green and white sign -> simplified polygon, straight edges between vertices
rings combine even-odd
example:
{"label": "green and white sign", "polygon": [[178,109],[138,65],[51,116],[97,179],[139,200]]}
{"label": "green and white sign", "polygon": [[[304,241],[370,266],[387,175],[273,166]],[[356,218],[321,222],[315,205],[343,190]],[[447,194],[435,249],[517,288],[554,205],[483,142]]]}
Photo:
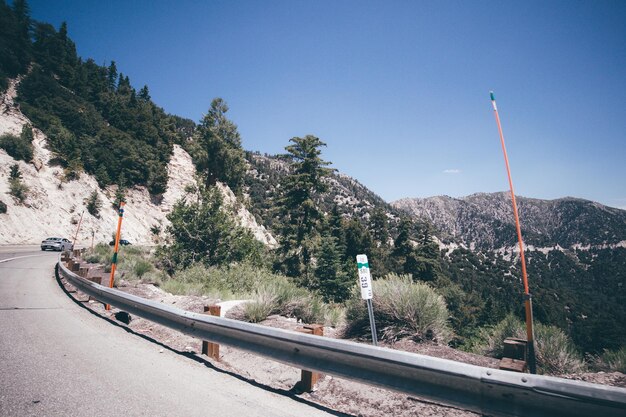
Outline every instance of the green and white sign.
{"label": "green and white sign", "polygon": [[370,270],[367,256],[363,254],[357,256],[357,264],[359,279],[359,286],[361,290],[361,295],[362,299],[367,300],[372,299],[373,295],[372,290],[372,284]]}

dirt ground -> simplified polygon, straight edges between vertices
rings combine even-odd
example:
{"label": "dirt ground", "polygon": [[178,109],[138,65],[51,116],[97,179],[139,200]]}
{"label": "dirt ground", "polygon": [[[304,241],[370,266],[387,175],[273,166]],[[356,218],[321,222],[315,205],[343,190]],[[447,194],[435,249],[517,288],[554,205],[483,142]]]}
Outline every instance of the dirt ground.
{"label": "dirt ground", "polygon": [[[87,300],[87,296],[74,293],[75,297],[87,308],[101,316],[114,320],[134,333],[146,338],[159,346],[161,350],[169,349],[204,363],[209,367],[225,372],[259,387],[293,397],[339,415],[368,417],[381,416],[397,416],[402,417],[417,416],[477,416],[477,414],[387,390],[327,375],[323,376],[313,392],[298,393],[296,385],[300,379],[301,370],[223,345],[219,347],[220,361],[210,360],[201,354],[201,341],[133,315],[128,326],[115,319],[116,308],[106,312],[102,303]],[[380,346],[487,367],[496,368],[499,360],[456,350],[446,346],[402,340],[393,344],[381,343]],[[131,283],[122,280],[118,289],[147,299],[172,305],[191,312],[203,312],[203,306],[220,302],[207,297],[171,295],[152,285]],[[622,387],[626,387],[626,375],[619,373],[587,373],[561,376],[566,378]],[[303,325],[295,320],[279,316],[271,316],[260,324],[267,326],[295,330]],[[340,330],[325,326],[324,337],[338,337]],[[226,312],[225,317],[235,318],[239,316],[238,306]]]}

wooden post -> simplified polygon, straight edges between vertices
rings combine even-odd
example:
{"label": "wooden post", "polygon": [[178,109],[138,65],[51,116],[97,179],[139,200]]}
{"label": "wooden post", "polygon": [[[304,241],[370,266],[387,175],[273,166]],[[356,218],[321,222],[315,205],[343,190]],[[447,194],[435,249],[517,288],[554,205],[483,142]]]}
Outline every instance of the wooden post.
{"label": "wooden post", "polygon": [[528,344],[525,339],[507,338],[504,342],[504,348],[503,357],[499,364],[499,369],[517,372],[526,372],[528,369]]}
{"label": "wooden post", "polygon": [[[219,361],[219,344],[206,341],[202,341],[202,354],[209,356],[212,359]],[[213,305],[209,306],[204,306],[204,312],[210,315],[220,317],[221,313],[221,306],[217,305]]]}
{"label": "wooden post", "polygon": [[[299,387],[300,391],[305,392],[311,392],[320,378],[321,374],[313,372],[306,370],[301,370],[301,379],[299,383]],[[319,336],[323,336],[323,325],[314,324],[312,325],[305,325],[303,328],[297,329],[297,331],[308,334]]]}
{"label": "wooden post", "polygon": [[72,260],[72,263],[70,269],[73,272],[79,272],[80,266],[80,262],[76,261],[77,260]]}

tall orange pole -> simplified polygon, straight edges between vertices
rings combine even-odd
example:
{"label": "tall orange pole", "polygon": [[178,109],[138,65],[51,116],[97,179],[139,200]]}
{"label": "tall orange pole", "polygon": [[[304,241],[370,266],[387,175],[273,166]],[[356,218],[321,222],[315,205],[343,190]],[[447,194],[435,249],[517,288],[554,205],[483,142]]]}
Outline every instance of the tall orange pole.
{"label": "tall orange pole", "polygon": [[490,95],[500,137],[501,144],[504,156],[511,194],[514,215],[516,226],[517,236],[519,244],[523,284],[524,286],[524,297],[528,352],[528,361],[529,369],[532,374],[536,374],[536,364],[534,340],[533,314],[532,309],[532,298],[529,289],[526,267],[524,248],[518,211],[511,174],[509,162],[500,120],[495,99],[493,92],[490,92]]}
{"label": "tall orange pole", "polygon": [[[124,208],[125,202],[121,201],[120,204],[118,213],[119,215],[118,219],[118,223],[115,241],[114,252],[112,260],[109,287],[113,289],[115,271],[116,269],[117,260],[119,247],[119,243],[121,234],[121,227],[123,218]],[[110,306],[108,303],[105,307],[106,310],[110,310]]]}

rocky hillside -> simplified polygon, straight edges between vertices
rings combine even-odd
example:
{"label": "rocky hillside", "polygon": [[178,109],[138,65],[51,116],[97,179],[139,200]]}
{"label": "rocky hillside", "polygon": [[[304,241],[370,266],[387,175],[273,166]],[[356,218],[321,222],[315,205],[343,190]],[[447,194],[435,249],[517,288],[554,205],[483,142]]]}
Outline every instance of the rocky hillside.
{"label": "rocky hillside", "polygon": [[[61,236],[73,239],[82,215],[82,223],[76,240],[79,245],[88,246],[93,242],[109,241],[117,226],[117,212],[113,205],[115,197],[116,185],[101,189],[93,176],[82,173],[78,179],[69,181],[64,176],[63,168],[56,164],[48,145],[48,139],[40,130],[35,128],[33,144],[34,157],[32,163],[17,161],[0,148],[0,200],[7,205],[7,212],[0,215],[0,243],[5,244],[36,244],[48,236]],[[167,169],[167,190],[158,201],[151,197],[146,187],[133,187],[126,191],[127,203],[122,231],[123,237],[134,243],[153,244],[158,241],[168,222],[166,217],[175,203],[184,193],[185,186],[194,182],[195,169],[190,156],[179,145],[175,145]],[[19,135],[24,124],[33,125],[14,103],[17,80],[12,80],[8,89],[0,98],[0,135],[7,134]],[[236,199],[228,187],[222,186],[225,202],[235,206],[240,223],[251,230],[257,239],[271,246],[276,244],[275,239],[261,226],[257,224],[254,218],[244,207],[236,204]],[[13,164],[18,164],[23,181],[29,190],[27,199],[21,204],[9,194],[9,169]],[[97,191],[102,208],[98,217],[91,215],[86,209],[86,200],[93,191]],[[162,233],[153,233],[155,226]]]}
{"label": "rocky hillside", "polygon": [[[334,172],[325,180],[328,185],[328,191],[319,197],[317,203],[323,212],[329,213],[335,204],[344,218],[359,218],[364,224],[369,225],[372,214],[376,209],[382,211],[388,219],[391,234],[395,236],[395,231],[400,219],[405,213],[401,210],[388,203],[357,180],[345,174],[338,172]],[[277,219],[274,214],[275,204],[280,193],[280,180],[289,172],[288,164],[278,156],[263,155],[255,152],[248,152],[246,156],[248,164],[248,170],[246,180],[246,187],[251,203],[251,209],[258,221],[271,229],[275,227]],[[414,229],[432,229],[431,221],[427,219],[416,219]]]}
{"label": "rocky hillside", "polygon": [[[583,248],[593,246],[626,246],[626,211],[605,206],[595,202],[570,197],[553,200],[544,200],[521,197],[517,197],[523,236],[526,244],[538,248],[548,248],[558,246],[565,248]],[[515,226],[509,192],[499,193],[479,193],[460,198],[441,196],[426,198],[406,198],[393,202],[392,206],[416,217],[428,220],[438,229],[440,239],[447,243],[456,242],[471,248],[491,250],[506,247],[516,246]]]}

